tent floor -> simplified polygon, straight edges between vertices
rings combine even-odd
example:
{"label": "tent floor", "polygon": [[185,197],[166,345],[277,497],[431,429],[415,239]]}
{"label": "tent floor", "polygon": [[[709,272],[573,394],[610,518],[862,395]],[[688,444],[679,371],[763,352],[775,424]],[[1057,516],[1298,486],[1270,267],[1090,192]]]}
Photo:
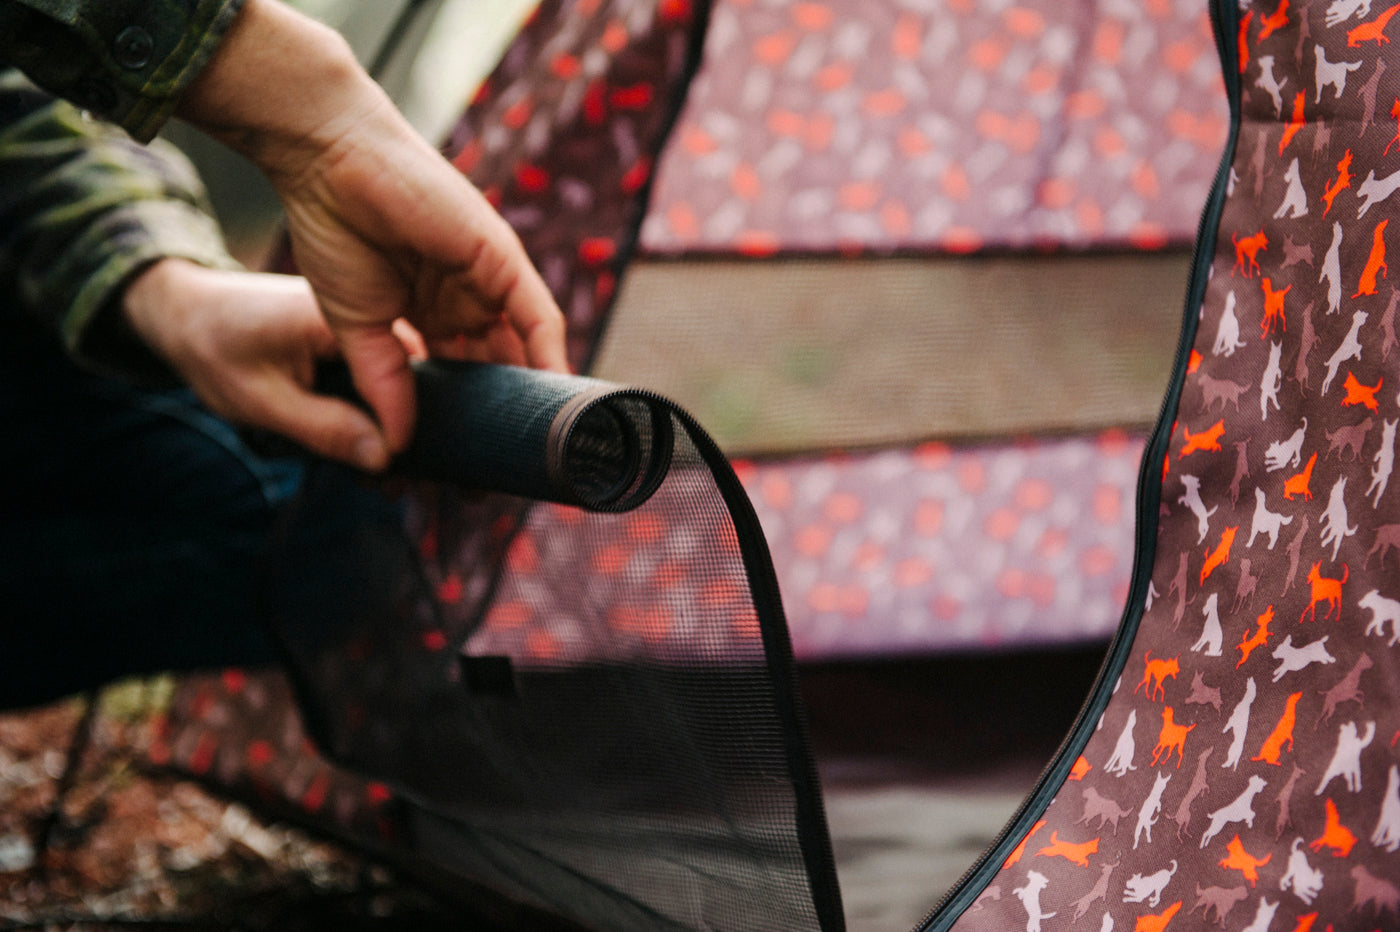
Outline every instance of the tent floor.
{"label": "tent floor", "polygon": [[823,790],[850,932],[905,932],[927,914],[1002,827],[1054,753],[1089,690],[1102,656],[1103,646],[1078,650],[805,666],[800,673]]}

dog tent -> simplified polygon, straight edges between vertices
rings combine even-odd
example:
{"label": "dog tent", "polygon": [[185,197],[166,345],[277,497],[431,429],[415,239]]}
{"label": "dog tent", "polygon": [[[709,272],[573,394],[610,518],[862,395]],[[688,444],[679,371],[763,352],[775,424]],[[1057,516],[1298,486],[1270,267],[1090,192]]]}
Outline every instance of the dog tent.
{"label": "dog tent", "polygon": [[[1195,4],[1104,4],[637,3],[542,4],[445,146],[516,227],[569,316],[574,362],[605,379],[545,391],[549,412],[609,402],[592,427],[521,452],[582,446],[583,481],[622,450],[669,450],[646,501],[621,514],[589,498],[485,496],[436,481],[385,494],[378,525],[337,526],[332,505],[354,481],[329,467],[319,471],[269,563],[268,615],[292,656],[292,679],[234,674],[187,680],[152,757],[372,847],[509,922],[607,928],[840,929],[844,924],[819,793],[792,681],[792,657],[864,656],[1070,642],[1104,637],[1116,622],[1132,548],[1128,517],[1142,426],[1154,413],[1177,320],[1188,244],[1226,126],[1209,28]],[[319,558],[318,534],[354,535],[359,559],[330,568]],[[612,383],[639,384],[700,413],[738,470],[679,407]],[[1102,333],[1087,358],[1059,338],[1068,331]]]}

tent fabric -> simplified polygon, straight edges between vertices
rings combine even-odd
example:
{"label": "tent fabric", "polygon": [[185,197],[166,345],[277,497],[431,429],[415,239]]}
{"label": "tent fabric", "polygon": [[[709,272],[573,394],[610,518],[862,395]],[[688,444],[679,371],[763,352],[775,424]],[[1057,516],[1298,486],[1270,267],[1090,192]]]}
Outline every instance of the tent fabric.
{"label": "tent fabric", "polygon": [[1099,435],[1025,439],[1015,445],[923,443],[911,453],[897,449],[808,458],[744,461],[735,464],[761,520],[776,565],[796,655],[803,661],[882,658],[923,654],[1064,646],[1106,640],[1118,625],[1131,571],[1133,486],[1142,452],[1141,436],[1109,430]]}
{"label": "tent fabric", "polygon": [[688,82],[705,29],[706,5],[679,1],[614,0],[576,4],[547,0],[537,9],[447,139],[443,149],[511,223],[566,315],[571,365],[582,372],[588,367],[605,313],[615,294],[623,258],[630,253],[660,149]]}
{"label": "tent fabric", "polygon": [[1143,470],[1142,547],[1128,614],[1081,716],[1043,778],[996,846],[921,930],[999,930],[1079,923],[1088,928],[1178,929],[1207,927],[1372,932],[1400,922],[1400,763],[1400,662],[1393,625],[1400,616],[1394,559],[1400,512],[1392,474],[1399,399],[1394,394],[1397,288],[1381,279],[1396,202],[1377,176],[1391,173],[1400,87],[1386,30],[1397,10],[1339,4],[1243,9],[1227,0],[1214,3],[1235,127],[1211,203],[1184,319],[1180,362]]}
{"label": "tent fabric", "polygon": [[[297,659],[296,683],[238,673],[186,681],[151,756],[445,878],[592,928],[840,929],[840,908],[788,668],[792,658],[756,521],[734,477],[693,422],[675,412],[670,422],[679,445],[666,484],[638,511],[608,516],[424,484],[385,495],[393,510],[381,527],[357,529],[366,559],[340,571],[355,587],[329,587],[330,604],[272,605]],[[1080,627],[1036,626],[1028,607],[1076,595],[1044,584],[1052,573],[1094,569],[1082,598],[1105,606],[1122,587],[1122,567],[1108,565],[1110,526],[1068,517],[1072,508],[1021,470],[1027,465],[1076,472],[1075,494],[1123,509],[1133,438],[982,448],[912,447],[781,463],[757,460],[740,468],[799,581],[784,597],[812,609],[796,639],[815,655],[1030,643],[1106,630],[1112,612],[1080,612]],[[649,193],[668,131],[706,23],[705,4],[617,1],[544,4],[474,103],[446,150],[506,213],[570,317],[571,359],[581,367],[591,359]],[[948,506],[921,512],[931,537],[902,540],[878,559],[844,561],[845,552],[890,532],[878,522],[828,528],[834,550],[802,552],[802,543],[828,535],[784,534],[849,514],[854,499],[863,517],[906,513],[908,488],[947,489]],[[998,579],[988,560],[948,591],[928,586],[928,567],[947,569],[956,546],[1043,560],[1033,571]],[[852,641],[847,615],[856,585],[872,590],[911,581],[893,615],[903,629],[870,624]],[[990,576],[1004,591],[997,617],[965,626],[939,614],[967,608],[976,579]],[[351,533],[315,519],[347,477],[320,471],[293,530]],[[273,578],[319,569],[314,532],[284,539]],[[1125,224],[1099,243],[1159,244],[1175,239],[1124,209]],[[957,511],[971,489],[1003,489],[1012,500],[982,517]],[[1182,161],[1206,147],[1206,130],[1169,148]],[[984,245],[953,230],[938,249]],[[941,622],[915,632],[909,622],[919,608]],[[861,579],[820,580],[839,561]],[[889,502],[863,497],[885,479]],[[293,688],[306,713],[304,722],[289,712]],[[825,6],[798,3],[815,24]],[[772,497],[783,482],[802,494]],[[1083,468],[1090,450],[1102,473]]]}
{"label": "tent fabric", "polygon": [[1191,0],[1148,2],[1034,0],[1013,5],[905,0],[817,0],[773,4],[759,1],[716,3],[702,64],[673,138],[658,168],[658,183],[641,238],[646,255],[822,253],[865,254],[953,252],[1007,249],[1156,248],[1170,242],[1190,244],[1228,123],[1213,40],[1204,4]]}
{"label": "tent fabric", "polygon": [[[715,3],[699,69],[660,161],[640,237],[597,359],[598,372],[657,388],[696,412],[727,448],[797,482],[825,450],[852,450],[900,476],[919,473],[914,449],[928,438],[962,441],[953,457],[974,464],[994,437],[1003,437],[1002,469],[1047,468],[1006,436],[1146,428],[1157,414],[1179,319],[1189,253],[1171,247],[1191,242],[1228,121],[1208,16],[1199,2],[978,5],[820,1],[801,3]],[[884,529],[851,528],[825,565],[803,553],[812,543],[794,538],[812,519],[775,504],[759,505],[803,657],[1071,643],[1107,635],[1119,614],[1108,596],[1082,608],[1041,596],[1034,624],[1027,620],[1025,595],[1004,598],[995,578],[962,569],[1013,555],[988,533],[964,538],[965,563],[936,562],[939,572],[891,597],[889,567],[838,561]],[[820,471],[871,514],[914,512],[918,496],[862,473],[841,455]],[[1093,488],[1111,483],[1123,502],[1134,496],[1134,475],[1111,464],[1062,487],[1086,516],[1094,511]],[[1071,522],[1067,550],[1096,553],[1098,520]],[[1027,578],[1063,573],[1022,550],[1005,572]],[[817,565],[840,581],[844,610],[830,583],[812,587]],[[1104,589],[1121,594],[1128,558],[1122,557]],[[857,590],[887,594],[862,615]],[[1058,584],[1062,594],[1099,581],[1081,576]],[[1130,522],[1122,512],[1116,540],[1129,540]],[[678,344],[686,345],[686,366],[673,364]]]}

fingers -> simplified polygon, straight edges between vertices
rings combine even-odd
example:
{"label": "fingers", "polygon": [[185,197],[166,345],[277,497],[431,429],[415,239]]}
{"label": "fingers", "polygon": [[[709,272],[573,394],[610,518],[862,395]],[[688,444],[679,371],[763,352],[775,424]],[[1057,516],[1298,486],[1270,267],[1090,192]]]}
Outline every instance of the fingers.
{"label": "fingers", "polygon": [[437,358],[528,367],[530,363],[523,341],[503,320],[498,320],[497,324],[474,338],[458,335],[428,340],[426,345],[430,355]]}
{"label": "fingers", "polygon": [[392,329],[410,360],[418,361],[428,358],[429,350],[423,335],[405,319],[399,318],[393,322]]}
{"label": "fingers", "polygon": [[515,233],[474,189],[470,188],[475,203],[490,214],[475,226],[484,241],[468,285],[484,291],[487,296],[499,295],[498,304],[504,322],[514,333],[523,352],[522,365],[567,374],[569,369],[565,345],[565,319],[551,292],[532,263]]}
{"label": "fingers", "polygon": [[523,354],[491,355],[490,359],[564,373],[569,372],[565,343],[565,318],[549,288],[536,270],[514,230],[470,182],[433,152],[436,171],[414,174],[415,185],[434,178],[434,189],[413,201],[422,213],[386,213],[376,235],[399,240],[393,245],[422,257],[410,278],[417,279],[407,313],[431,340],[464,333],[470,342],[488,342],[495,349],[501,348],[493,331],[503,324],[514,332]]}
{"label": "fingers", "polygon": [[433,344],[460,333],[473,343],[490,342],[489,330],[503,322],[517,337],[524,354],[506,361],[567,373],[563,314],[511,228],[464,177],[388,110],[371,126],[356,125],[332,158],[322,159],[316,170],[279,189],[286,206],[294,253],[343,349],[359,390],[376,412],[391,451],[407,441],[414,406],[401,348],[388,349],[393,319],[405,317]]}
{"label": "fingers", "polygon": [[364,412],[347,402],[313,393],[289,378],[276,378],[263,383],[260,398],[257,403],[261,410],[256,419],[260,424],[286,436],[319,455],[344,462],[367,471],[378,472],[388,466],[390,455],[377,426]]}
{"label": "fingers", "polygon": [[416,416],[416,403],[413,379],[407,352],[391,327],[339,328],[337,332],[341,351],[350,370],[356,390],[372,410],[379,425],[379,430],[386,457],[403,450],[411,437]]}
{"label": "fingers", "polygon": [[542,280],[531,269],[519,287],[525,294],[507,309],[507,317],[524,350],[525,363],[535,368],[566,374],[570,372],[566,351],[564,318]]}

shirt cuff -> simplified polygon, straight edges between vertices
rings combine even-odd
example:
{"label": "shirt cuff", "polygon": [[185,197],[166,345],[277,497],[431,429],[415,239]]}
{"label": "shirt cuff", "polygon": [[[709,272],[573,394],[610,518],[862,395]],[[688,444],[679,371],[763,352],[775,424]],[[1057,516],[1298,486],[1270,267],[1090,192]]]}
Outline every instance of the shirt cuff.
{"label": "shirt cuff", "polygon": [[[160,63],[152,68],[149,78],[132,91],[127,84],[117,93],[121,104],[106,117],[124,128],[136,140],[144,143],[151,140],[172,115],[181,94],[206,66],[242,7],[244,0],[222,0],[217,4],[201,3],[189,27],[176,45]],[[140,27],[127,27],[113,39],[117,66],[121,68],[122,37],[134,35],[129,31]]]}
{"label": "shirt cuff", "polygon": [[227,254],[216,221],[193,205],[177,201],[144,201],[103,214],[65,253],[65,269],[59,270],[65,280],[83,283],[73,295],[60,332],[70,355],[86,367],[135,382],[166,383],[175,380],[170,368],[127,327],[120,303],[128,283],[148,266],[164,258],[183,258],[209,267],[237,269],[242,267]]}
{"label": "shirt cuff", "polygon": [[132,137],[143,143],[151,140],[172,114],[182,93],[206,66],[243,6],[244,0],[150,0],[131,2],[79,0],[61,5],[30,0],[0,6],[0,60],[19,68],[39,87],[125,129]]}

